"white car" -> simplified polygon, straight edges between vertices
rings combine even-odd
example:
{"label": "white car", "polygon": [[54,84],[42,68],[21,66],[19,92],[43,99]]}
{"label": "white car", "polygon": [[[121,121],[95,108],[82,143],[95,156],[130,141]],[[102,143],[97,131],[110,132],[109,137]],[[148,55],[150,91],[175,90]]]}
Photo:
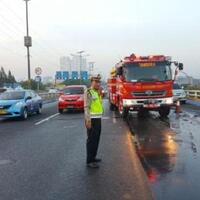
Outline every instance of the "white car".
{"label": "white car", "polygon": [[185,104],[186,102],[186,94],[184,90],[179,84],[175,83],[174,82],[173,89],[173,99],[175,103],[178,99],[181,103]]}
{"label": "white car", "polygon": [[9,88],[3,87],[5,88],[0,88],[0,93],[2,93],[8,91],[13,91],[15,89]]}

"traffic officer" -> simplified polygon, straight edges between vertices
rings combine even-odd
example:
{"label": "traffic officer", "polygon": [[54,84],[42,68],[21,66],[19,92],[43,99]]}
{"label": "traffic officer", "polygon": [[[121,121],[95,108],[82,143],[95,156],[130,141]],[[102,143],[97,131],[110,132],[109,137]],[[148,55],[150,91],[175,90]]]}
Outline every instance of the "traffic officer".
{"label": "traffic officer", "polygon": [[101,120],[103,112],[103,106],[102,97],[100,91],[101,78],[98,74],[98,76],[93,76],[91,79],[91,87],[85,91],[85,102],[84,100],[85,105],[84,107],[85,111],[85,123],[87,130],[87,145],[86,143],[87,151],[87,166],[91,168],[97,168],[99,167],[98,162],[101,162],[101,159],[96,158],[97,153],[98,149],[101,131]]}

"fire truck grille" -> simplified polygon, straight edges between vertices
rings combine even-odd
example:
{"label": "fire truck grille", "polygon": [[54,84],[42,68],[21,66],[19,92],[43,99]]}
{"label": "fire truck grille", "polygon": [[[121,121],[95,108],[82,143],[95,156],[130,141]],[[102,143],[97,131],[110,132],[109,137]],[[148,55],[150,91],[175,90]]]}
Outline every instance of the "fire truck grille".
{"label": "fire truck grille", "polygon": [[146,91],[144,92],[133,92],[133,95],[136,97],[164,97],[166,95],[166,91]]}

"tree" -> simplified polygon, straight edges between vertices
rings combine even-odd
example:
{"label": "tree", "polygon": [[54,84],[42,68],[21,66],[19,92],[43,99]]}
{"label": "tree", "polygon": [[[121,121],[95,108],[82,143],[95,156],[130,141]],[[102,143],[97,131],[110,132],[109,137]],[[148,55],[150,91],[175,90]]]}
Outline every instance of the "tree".
{"label": "tree", "polygon": [[9,69],[7,81],[9,83],[16,83],[15,77],[13,76],[10,70]]}
{"label": "tree", "polygon": [[16,79],[15,78],[12,74],[10,70],[9,69],[8,76],[6,73],[3,67],[1,67],[0,72],[0,85],[1,87],[5,84],[7,83],[10,84],[16,83]]}
{"label": "tree", "polygon": [[[20,82],[20,83],[22,87],[22,88],[27,89],[37,90],[38,84],[35,80],[31,79],[30,84],[28,80],[26,81],[24,81]],[[40,90],[45,90],[45,86],[41,83],[40,84]]]}
{"label": "tree", "polygon": [[1,67],[1,79],[2,83],[5,83],[7,80],[7,73],[6,75],[5,71],[3,67]]}
{"label": "tree", "polygon": [[[80,84],[80,80],[78,79],[74,80],[70,79],[71,80],[67,80],[63,82],[63,84],[68,85],[80,85]],[[83,80],[81,81],[82,83],[81,84],[84,85],[89,86],[90,84],[90,80]]]}

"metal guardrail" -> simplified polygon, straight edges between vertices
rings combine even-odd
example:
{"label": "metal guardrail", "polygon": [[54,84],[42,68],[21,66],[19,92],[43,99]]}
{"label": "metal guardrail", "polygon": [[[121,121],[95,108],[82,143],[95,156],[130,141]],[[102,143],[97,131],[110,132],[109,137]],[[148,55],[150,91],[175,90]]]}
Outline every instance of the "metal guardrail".
{"label": "metal guardrail", "polygon": [[185,90],[187,97],[192,98],[196,98],[200,99],[200,90]]}
{"label": "metal guardrail", "polygon": [[57,93],[38,93],[39,97],[40,95],[41,97],[44,101],[54,100],[57,100],[59,96],[59,94]]}

